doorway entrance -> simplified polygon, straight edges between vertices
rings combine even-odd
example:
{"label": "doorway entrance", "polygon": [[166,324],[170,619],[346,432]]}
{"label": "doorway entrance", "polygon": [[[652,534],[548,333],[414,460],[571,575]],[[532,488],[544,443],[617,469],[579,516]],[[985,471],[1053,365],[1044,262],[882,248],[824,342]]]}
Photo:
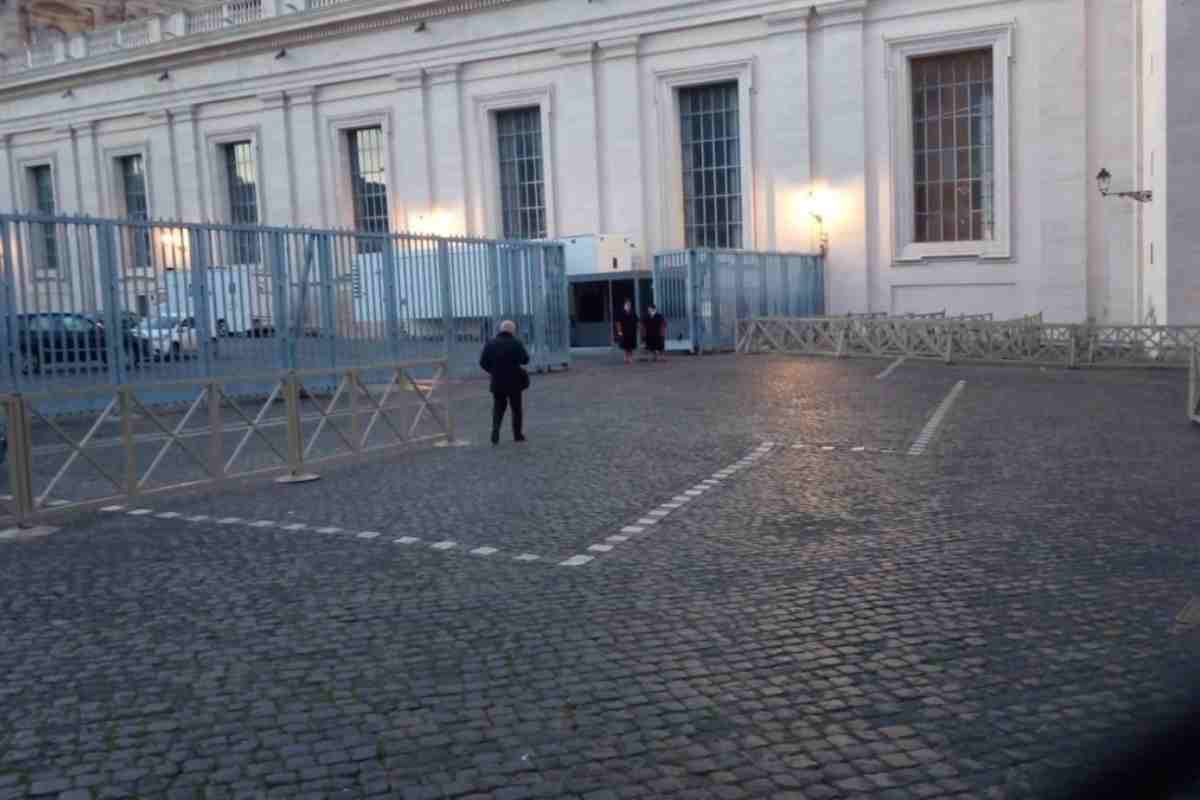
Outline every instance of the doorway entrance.
{"label": "doorway entrance", "polygon": [[627,299],[632,301],[639,316],[644,313],[645,307],[652,299],[652,279],[638,277],[593,279],[588,276],[576,276],[571,279],[570,306],[571,332],[571,346],[576,348],[611,347],[615,336],[615,318]]}

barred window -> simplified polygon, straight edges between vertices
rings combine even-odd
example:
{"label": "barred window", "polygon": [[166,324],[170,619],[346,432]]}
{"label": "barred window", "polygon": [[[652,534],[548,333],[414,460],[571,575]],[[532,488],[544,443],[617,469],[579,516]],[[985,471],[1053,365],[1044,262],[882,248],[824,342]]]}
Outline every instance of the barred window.
{"label": "barred window", "polygon": [[[376,126],[348,131],[353,203],[354,223],[356,231],[370,233],[386,233],[390,230],[385,169],[385,143],[382,127]],[[358,252],[377,252],[382,248],[379,240],[359,239],[357,243]]]}
{"label": "barred window", "polygon": [[[50,165],[39,165],[29,168],[29,178],[34,204],[34,209],[37,213],[51,216],[56,213],[52,169]],[[39,224],[33,225],[32,234],[33,255],[37,269],[54,270],[58,269],[58,252],[56,226],[52,224]]]}
{"label": "barred window", "polygon": [[682,144],[682,166],[686,247],[741,248],[743,235],[738,86],[737,81],[680,89],[679,97]]}
{"label": "barred window", "polygon": [[[149,220],[149,212],[143,155],[132,155],[119,158],[118,163],[121,178],[126,219],[140,223]],[[125,255],[132,267],[151,267],[151,237],[149,226],[130,226],[125,237]]]}
{"label": "barred window", "polygon": [[532,107],[500,111],[496,114],[503,236],[510,239],[540,239],[547,236],[544,189],[544,174],[540,107]]}
{"label": "barred window", "polygon": [[912,59],[913,161],[915,230],[914,241],[921,243],[990,240],[994,238],[994,119],[992,50],[984,49]]}
{"label": "barred window", "polygon": [[[229,198],[229,216],[231,224],[252,226],[259,224],[257,204],[257,178],[255,154],[252,142],[244,141],[224,145],[226,172],[226,181]],[[251,264],[259,262],[259,246],[256,232],[239,232],[233,235],[231,243],[232,250],[231,259],[235,264]]]}

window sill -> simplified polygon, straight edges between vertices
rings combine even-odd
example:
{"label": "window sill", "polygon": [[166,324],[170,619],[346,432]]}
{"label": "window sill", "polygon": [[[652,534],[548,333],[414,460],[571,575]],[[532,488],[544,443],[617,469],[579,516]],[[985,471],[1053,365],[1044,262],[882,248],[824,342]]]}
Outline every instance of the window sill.
{"label": "window sill", "polygon": [[994,242],[955,242],[928,244],[908,244],[894,257],[894,266],[914,266],[934,261],[955,260],[975,260],[982,263],[991,262],[1011,262],[1011,252],[1004,243]]}

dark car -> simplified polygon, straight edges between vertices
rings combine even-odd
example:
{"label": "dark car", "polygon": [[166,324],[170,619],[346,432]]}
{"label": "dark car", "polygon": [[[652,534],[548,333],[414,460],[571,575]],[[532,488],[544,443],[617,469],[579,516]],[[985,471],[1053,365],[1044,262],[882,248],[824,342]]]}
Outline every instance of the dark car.
{"label": "dark car", "polygon": [[[83,314],[57,312],[53,313],[21,314],[17,316],[17,328],[20,368],[24,375],[38,374],[46,367],[57,365],[70,365],[76,367],[104,365],[108,363],[107,335],[103,324]],[[140,364],[145,348],[127,331],[122,331],[123,348],[131,364]]]}

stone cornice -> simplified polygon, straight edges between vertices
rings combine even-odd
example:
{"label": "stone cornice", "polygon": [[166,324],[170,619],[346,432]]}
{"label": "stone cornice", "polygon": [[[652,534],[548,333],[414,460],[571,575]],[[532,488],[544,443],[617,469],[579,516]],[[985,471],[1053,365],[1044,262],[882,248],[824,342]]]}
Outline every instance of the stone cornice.
{"label": "stone cornice", "polygon": [[624,58],[633,58],[638,57],[641,37],[636,35],[626,37],[602,40],[598,43],[599,51],[598,57],[602,60],[610,60]]}
{"label": "stone cornice", "polygon": [[586,42],[557,48],[556,52],[564,62],[569,64],[590,63],[593,59],[596,49],[596,42]]}
{"label": "stone cornice", "polygon": [[300,88],[296,89],[290,89],[285,92],[290,106],[310,105],[314,103],[316,98],[316,90],[312,88]]}
{"label": "stone cornice", "polygon": [[811,8],[801,10],[788,11],[764,15],[762,19],[767,29],[768,36],[808,31],[813,12]]}
{"label": "stone cornice", "polygon": [[456,83],[459,79],[462,65],[456,64],[441,65],[427,68],[423,71],[428,77],[430,85],[437,85],[451,83]]}
{"label": "stone cornice", "polygon": [[403,90],[421,89],[424,85],[425,71],[419,68],[398,72],[393,74],[393,79],[396,83],[398,89]]}
{"label": "stone cornice", "polygon": [[843,25],[862,24],[869,0],[839,0],[835,2],[814,6],[816,14],[816,28],[826,28]]}
{"label": "stone cornice", "polygon": [[178,37],[135,49],[121,50],[83,59],[72,59],[44,68],[0,77],[0,91],[85,76],[94,81],[98,72],[115,72],[111,77],[144,74],[168,62],[174,67],[211,61],[213,50],[220,50],[220,57],[287,48],[322,39],[408,25],[433,18],[467,14],[513,4],[521,0],[413,0],[398,9],[396,0],[347,0],[321,9],[266,18],[213,32]]}
{"label": "stone cornice", "polygon": [[283,109],[287,95],[281,90],[259,94],[258,99],[263,109],[273,111]]}

